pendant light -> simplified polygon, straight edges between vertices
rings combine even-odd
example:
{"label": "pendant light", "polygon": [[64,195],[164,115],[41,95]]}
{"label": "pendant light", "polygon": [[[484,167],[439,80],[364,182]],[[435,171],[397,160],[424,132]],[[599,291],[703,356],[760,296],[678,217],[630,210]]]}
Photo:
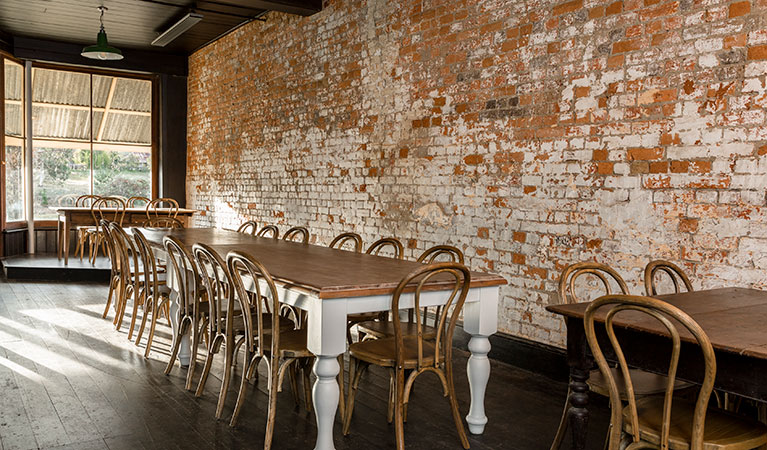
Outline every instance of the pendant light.
{"label": "pendant light", "polygon": [[81,53],[81,56],[92,59],[103,60],[119,60],[123,59],[122,53],[119,49],[109,46],[107,40],[107,36],[104,28],[103,21],[104,12],[109,9],[103,6],[99,6],[98,8],[100,12],[100,30],[97,36],[97,41],[96,45],[89,46],[84,48]]}

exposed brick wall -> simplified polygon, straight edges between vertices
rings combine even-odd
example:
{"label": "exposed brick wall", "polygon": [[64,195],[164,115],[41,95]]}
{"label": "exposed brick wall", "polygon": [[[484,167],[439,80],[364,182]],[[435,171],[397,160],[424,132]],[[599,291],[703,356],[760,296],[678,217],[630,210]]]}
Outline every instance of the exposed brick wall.
{"label": "exposed brick wall", "polygon": [[311,228],[316,242],[325,243],[342,230],[357,230],[368,242],[389,234],[403,239],[411,256],[434,244],[449,242],[464,249],[473,268],[501,272],[511,283],[503,289],[499,323],[501,331],[543,342],[563,344],[563,325],[543,308],[556,300],[555,287],[559,271],[568,263],[593,259],[615,266],[639,294],[641,269],[653,257],[674,260],[687,269],[697,288],[726,285],[763,286],[767,280],[767,212],[764,207],[767,178],[767,132],[765,121],[767,57],[767,0],[725,2],[714,0],[535,1],[527,0],[423,1],[396,0],[334,1],[309,19],[270,12],[267,22],[253,22],[190,57],[187,204],[207,211],[197,222],[232,228],[246,218]]}

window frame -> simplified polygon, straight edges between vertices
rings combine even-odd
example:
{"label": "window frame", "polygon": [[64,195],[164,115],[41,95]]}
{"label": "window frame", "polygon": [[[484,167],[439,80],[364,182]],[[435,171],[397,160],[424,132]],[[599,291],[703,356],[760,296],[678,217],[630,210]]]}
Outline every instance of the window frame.
{"label": "window frame", "polygon": [[[90,74],[90,76],[97,75],[134,79],[146,80],[151,82],[151,118],[150,173],[150,190],[152,198],[156,198],[159,191],[159,170],[160,134],[159,99],[160,95],[159,82],[159,76],[153,74],[68,65],[44,62],[32,61],[32,68],[65,71]],[[0,93],[3,99],[3,103],[0,107],[0,123],[3,127],[3,133],[0,133],[0,184],[0,231],[26,228],[27,220],[6,222],[5,161],[5,91],[4,68],[0,73]],[[0,65],[4,66],[4,60],[8,59],[24,66],[26,61],[17,58],[6,52],[0,51]],[[57,220],[34,220],[35,227],[48,228],[57,226]],[[90,125],[91,129],[90,138],[91,152],[93,152],[93,120],[92,101],[91,99]],[[0,254],[2,254],[2,239],[0,239]],[[24,90],[28,81],[25,76],[24,81]],[[28,151],[25,145],[24,152]]]}

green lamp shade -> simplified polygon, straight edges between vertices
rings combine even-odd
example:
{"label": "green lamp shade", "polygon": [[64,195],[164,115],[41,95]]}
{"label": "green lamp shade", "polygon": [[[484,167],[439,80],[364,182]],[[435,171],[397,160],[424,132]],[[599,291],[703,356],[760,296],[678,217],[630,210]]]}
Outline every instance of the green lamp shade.
{"label": "green lamp shade", "polygon": [[104,60],[119,60],[123,59],[122,52],[118,49],[108,45],[106,32],[102,28],[98,33],[96,45],[85,47],[81,53],[81,56],[93,59]]}

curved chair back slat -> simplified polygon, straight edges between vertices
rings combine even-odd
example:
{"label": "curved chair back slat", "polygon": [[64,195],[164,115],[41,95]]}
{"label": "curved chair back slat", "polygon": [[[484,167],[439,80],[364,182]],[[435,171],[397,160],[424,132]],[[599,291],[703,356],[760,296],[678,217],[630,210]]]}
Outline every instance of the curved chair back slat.
{"label": "curved chair back slat", "polygon": [[[404,337],[399,316],[400,304],[403,294],[412,293],[413,308],[417,311],[421,310],[421,297],[424,286],[435,277],[443,277],[448,278],[444,292],[448,297],[437,320],[436,336],[425,336],[424,327],[420,321],[416,321],[418,366],[419,371],[430,367],[439,368],[442,362],[450,363],[453,333],[468,292],[470,283],[470,271],[463,264],[444,262],[425,265],[414,270],[402,279],[396,288],[393,295],[391,312],[397,352],[397,367],[401,367],[405,358],[404,347]],[[434,354],[425,356],[433,356],[433,362],[427,364],[424,356],[429,347],[429,343],[434,343]]]}
{"label": "curved chair back slat", "polygon": [[159,283],[157,265],[154,253],[148,242],[142,232],[138,229],[133,229],[133,234],[136,245],[135,246],[138,252],[139,259],[141,263],[138,267],[137,271],[144,282],[144,289],[147,290],[146,295],[155,296],[159,291]]}
{"label": "curved chair back slat", "polygon": [[209,304],[209,310],[210,340],[219,335],[225,335],[231,337],[233,333],[232,326],[234,314],[234,295],[232,281],[225,262],[213,248],[203,243],[198,243],[193,245],[192,251],[197,265],[200,277],[203,283]]}
{"label": "curved chair back slat", "polygon": [[167,216],[163,217],[153,217],[143,222],[142,226],[148,228],[163,228],[180,229],[184,228],[183,223],[177,218]]}
{"label": "curved chair back slat", "polygon": [[75,206],[80,207],[89,207],[98,199],[102,197],[98,195],[87,194],[85,195],[78,196],[75,202]]}
{"label": "curved chair back slat", "polygon": [[243,224],[238,227],[237,232],[243,233],[251,235],[255,235],[256,232],[258,228],[256,222],[252,220],[250,220],[243,223]]}
{"label": "curved chair back slat", "polygon": [[[628,414],[628,419],[631,423],[631,437],[634,445],[640,442],[640,431],[636,397],[626,358],[615,329],[615,319],[624,311],[629,312],[635,317],[638,312],[658,321],[670,337],[672,348],[667,375],[663,412],[660,422],[660,446],[655,448],[668,449],[671,424],[671,411],[676,375],[681,349],[681,341],[678,323],[692,335],[702,352],[704,365],[703,378],[695,405],[692,421],[692,432],[689,449],[694,450],[703,450],[703,436],[705,419],[716,373],[716,362],[713,347],[708,337],[701,327],[688,315],[671,304],[649,297],[622,295],[606,295],[592,302],[586,310],[584,318],[585,332],[588,344],[601,373],[607,381],[611,407],[611,427],[609,437],[609,446],[610,450],[621,448],[623,434],[628,429],[623,426],[624,414]],[[617,358],[622,380],[616,378],[603,353],[595,325],[596,320],[604,324],[604,331],[601,336],[607,335],[612,352]],[[624,408],[618,382],[623,383],[623,391],[628,402],[628,407]],[[635,448],[650,448],[641,444]]]}
{"label": "curved chair back slat", "polygon": [[[280,304],[277,288],[271,276],[265,267],[251,255],[237,251],[230,251],[227,256],[227,266],[232,278],[237,298],[244,317],[247,348],[253,356],[278,355],[281,314],[266,314],[272,311],[280,311]],[[271,334],[271,346],[263,349],[264,336],[265,332]],[[271,323],[264,323],[264,317],[271,317]]]}
{"label": "curved chair back slat", "polygon": [[330,243],[328,247],[330,248],[343,249],[344,245],[351,244],[353,251],[358,253],[362,252],[363,244],[362,238],[359,234],[352,232],[344,232],[335,237]]}
{"label": "curved chair back slat", "polygon": [[604,264],[592,262],[579,262],[571,265],[564,269],[559,280],[558,290],[560,303],[568,304],[591,300],[587,299],[583,300],[579,298],[576,292],[575,282],[581,277],[586,276],[597,278],[604,289],[604,295],[608,295],[612,293],[610,279],[616,284],[622,294],[628,294],[628,289],[626,284],[622,277],[612,268]]}
{"label": "curved chair back slat", "polygon": [[417,262],[429,264],[440,261],[451,262],[456,262],[460,264],[464,264],[464,256],[461,250],[453,246],[447,245],[437,245],[426,250],[417,258]]}
{"label": "curved chair back slat", "polygon": [[174,199],[170,198],[156,198],[147,203],[145,211],[148,220],[154,217],[168,216],[174,218],[177,216],[179,208],[178,202]]}
{"label": "curved chair back slat", "polygon": [[279,237],[279,228],[274,225],[266,225],[257,232],[255,236],[262,237],[270,237],[276,239]]}
{"label": "curved chair back slat", "polygon": [[[388,237],[380,239],[369,246],[366,252],[367,254],[383,256],[389,256],[396,259],[404,259],[404,248],[401,242],[397,239],[393,237]],[[383,251],[384,255],[380,255]]]}
{"label": "curved chair back slat", "polygon": [[200,281],[200,274],[193,256],[186,248],[183,243],[176,236],[165,236],[163,240],[163,245],[169,262],[172,267],[172,274],[174,283],[178,296],[178,303],[180,307],[180,314],[194,317],[198,317],[196,313],[199,306],[198,300],[201,293],[197,291]]}
{"label": "curved chair back slat", "polygon": [[288,230],[284,234],[282,239],[284,240],[303,243],[307,244],[309,240],[309,232],[307,228],[303,227],[293,227]]}
{"label": "curved chair back slat", "polygon": [[688,293],[692,292],[693,288],[689,278],[681,268],[675,264],[664,260],[654,260],[647,264],[644,271],[644,277],[645,291],[648,296],[659,295],[656,277],[657,275],[666,274],[672,281],[674,288],[674,293],[681,292],[680,281]]}
{"label": "curved chair back slat", "polygon": [[146,197],[140,196],[133,196],[128,198],[126,202],[126,207],[131,208],[141,207],[145,207],[150,201],[150,199]]}

